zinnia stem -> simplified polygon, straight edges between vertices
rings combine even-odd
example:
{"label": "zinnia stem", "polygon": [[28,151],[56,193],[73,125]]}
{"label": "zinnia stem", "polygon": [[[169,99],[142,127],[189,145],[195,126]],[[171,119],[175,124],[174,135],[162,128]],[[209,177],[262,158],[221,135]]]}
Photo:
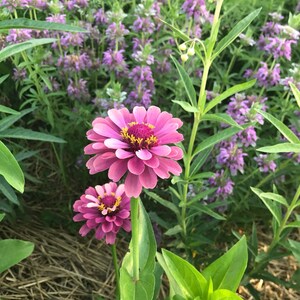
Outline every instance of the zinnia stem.
{"label": "zinnia stem", "polygon": [[139,212],[139,198],[131,198],[131,203],[130,201],[131,207],[131,215],[132,235],[132,246],[133,266],[133,277],[134,281],[138,281],[139,279],[139,226],[138,222]]}
{"label": "zinnia stem", "polygon": [[113,262],[115,270],[116,286],[116,299],[118,300],[120,295],[120,281],[119,268],[117,256],[116,249],[116,244],[113,244],[111,248],[112,252]]}

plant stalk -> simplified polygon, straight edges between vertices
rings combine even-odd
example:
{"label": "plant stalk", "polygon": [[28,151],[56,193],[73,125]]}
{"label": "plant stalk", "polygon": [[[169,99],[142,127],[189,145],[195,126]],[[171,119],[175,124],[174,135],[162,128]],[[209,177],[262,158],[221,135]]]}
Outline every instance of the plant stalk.
{"label": "plant stalk", "polygon": [[120,297],[120,281],[119,268],[117,256],[116,249],[116,244],[114,244],[111,246],[113,261],[115,271],[116,289],[116,300],[118,300]]}

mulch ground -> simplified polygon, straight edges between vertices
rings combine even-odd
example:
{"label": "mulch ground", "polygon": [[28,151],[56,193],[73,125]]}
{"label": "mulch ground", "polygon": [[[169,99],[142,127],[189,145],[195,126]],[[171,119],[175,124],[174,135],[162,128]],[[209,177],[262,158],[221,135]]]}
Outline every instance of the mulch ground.
{"label": "mulch ground", "polygon": [[[39,219],[33,219],[27,224],[18,223],[11,226],[3,223],[0,227],[0,238],[16,238],[30,241],[35,244],[35,250],[31,256],[12,268],[0,274],[0,300],[6,300],[11,299],[42,300],[46,299],[57,300],[67,299],[84,300],[114,299],[114,272],[112,263],[110,247],[102,242],[96,241],[92,238],[82,238],[72,235],[64,228],[56,229],[50,228],[41,223]],[[300,294],[293,290],[289,290],[270,282],[260,280],[252,281],[256,289],[260,291],[262,300],[300,300]],[[297,267],[295,260],[291,257],[270,263],[268,271],[274,275],[284,280],[289,280]],[[239,293],[247,300],[253,299],[244,287],[240,287]],[[121,247],[120,260],[128,245],[121,241]],[[263,242],[260,246],[262,250],[265,246]]]}

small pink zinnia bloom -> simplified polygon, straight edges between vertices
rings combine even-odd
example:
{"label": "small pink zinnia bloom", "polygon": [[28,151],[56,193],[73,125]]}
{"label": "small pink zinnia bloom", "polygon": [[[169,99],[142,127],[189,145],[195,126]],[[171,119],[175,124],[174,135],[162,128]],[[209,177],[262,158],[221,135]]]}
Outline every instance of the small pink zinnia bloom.
{"label": "small pink zinnia bloom", "polygon": [[86,165],[91,175],[108,169],[108,177],[117,183],[126,173],[125,184],[125,192],[128,197],[139,197],[143,187],[151,189],[155,187],[157,183],[157,176],[164,179],[170,177],[170,173],[179,176],[182,171],[181,166],[175,161],[181,159],[183,155],[182,150],[176,146],[169,146],[166,144],[181,142],[184,136],[176,131],[183,125],[181,119],[175,118],[169,112],[162,112],[158,107],[152,106],[147,110],[143,107],[135,107],[132,114],[126,108],[109,110],[106,118],[97,118],[92,122],[93,128],[87,132],[87,138],[94,142],[85,147],[85,154],[95,154],[95,156],[89,159]]}
{"label": "small pink zinnia bloom", "polygon": [[115,244],[116,235],[122,227],[128,233],[131,229],[131,224],[129,219],[130,215],[130,200],[126,195],[124,191],[124,184],[117,186],[115,182],[111,182],[102,186],[98,185],[94,188],[90,186],[80,198],[81,199],[74,202],[73,210],[78,213],[73,218],[74,222],[86,221],[86,223],[81,227],[79,232],[82,236],[86,236],[91,230],[95,230],[95,237],[100,240],[105,237],[107,244]]}

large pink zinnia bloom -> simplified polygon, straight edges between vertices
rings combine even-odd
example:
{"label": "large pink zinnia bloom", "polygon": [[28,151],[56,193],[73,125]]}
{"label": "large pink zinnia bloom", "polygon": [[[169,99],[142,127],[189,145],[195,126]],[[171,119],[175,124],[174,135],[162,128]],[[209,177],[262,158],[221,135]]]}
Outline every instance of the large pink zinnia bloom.
{"label": "large pink zinnia bloom", "polygon": [[143,187],[153,189],[157,183],[157,176],[164,179],[169,177],[171,173],[178,176],[182,171],[181,166],[175,161],[181,159],[183,155],[182,150],[176,146],[169,146],[166,144],[181,142],[184,136],[176,131],[183,125],[181,119],[175,118],[169,112],[162,112],[158,107],[152,106],[147,110],[143,107],[135,107],[132,114],[126,108],[109,110],[106,118],[97,118],[92,122],[93,128],[87,132],[87,138],[94,142],[85,147],[85,154],[96,154],[86,162],[91,175],[109,169],[108,176],[113,181],[117,182],[127,173],[125,180],[125,192],[128,197],[139,197]]}
{"label": "large pink zinnia bloom", "polygon": [[131,229],[131,224],[129,219],[130,215],[130,200],[126,195],[124,191],[124,184],[117,186],[115,182],[111,182],[102,186],[98,185],[94,188],[90,186],[80,198],[80,200],[75,201],[73,208],[75,212],[79,212],[73,218],[74,222],[87,221],[81,228],[79,232],[82,236],[87,235],[91,230],[95,230],[95,237],[100,240],[105,237],[107,244],[115,244],[116,235],[122,227],[128,233]]}

